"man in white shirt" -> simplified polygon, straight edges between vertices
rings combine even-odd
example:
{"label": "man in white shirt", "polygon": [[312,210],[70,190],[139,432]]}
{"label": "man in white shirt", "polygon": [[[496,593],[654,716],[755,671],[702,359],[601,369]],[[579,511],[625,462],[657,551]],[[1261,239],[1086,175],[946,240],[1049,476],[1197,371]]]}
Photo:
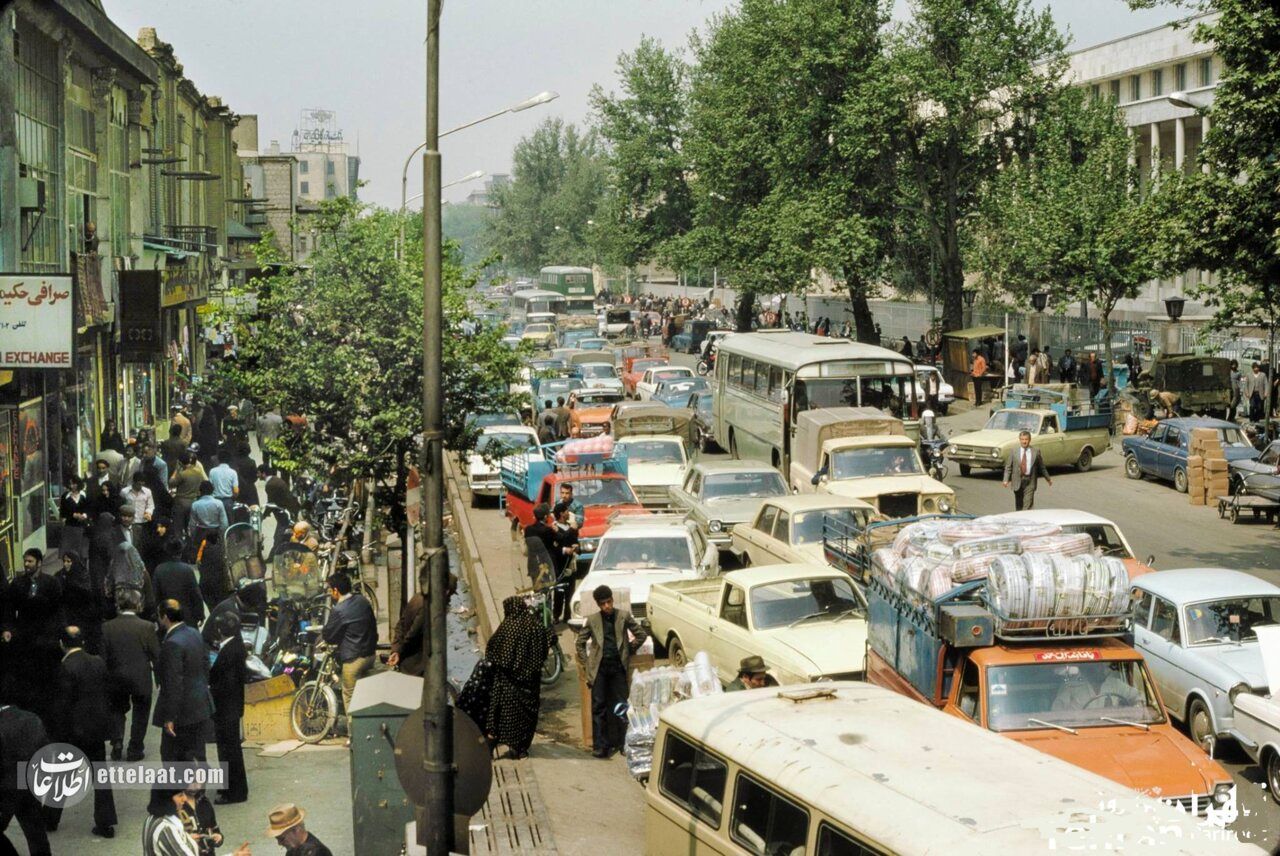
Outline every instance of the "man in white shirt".
{"label": "man in white shirt", "polygon": [[1003,477],[1003,487],[1013,489],[1016,510],[1032,509],[1034,505],[1034,496],[1038,479],[1042,477],[1051,487],[1052,483],[1040,452],[1031,446],[1031,435],[1029,431],[1022,431],[1019,435],[1019,447],[1013,450],[1005,463]]}
{"label": "man in white shirt", "polygon": [[139,523],[149,522],[153,517],[155,510],[154,498],[150,489],[145,486],[144,475],[140,472],[135,472],[132,477],[130,485],[121,491],[121,500],[132,505],[135,515],[135,520]]}

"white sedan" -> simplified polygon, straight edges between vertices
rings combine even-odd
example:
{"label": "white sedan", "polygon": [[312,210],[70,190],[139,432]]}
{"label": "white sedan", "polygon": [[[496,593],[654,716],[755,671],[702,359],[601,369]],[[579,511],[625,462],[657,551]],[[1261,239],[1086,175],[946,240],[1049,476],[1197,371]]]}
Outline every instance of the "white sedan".
{"label": "white sedan", "polygon": [[665,365],[647,369],[636,384],[636,398],[645,401],[650,400],[657,387],[661,382],[696,377],[694,370],[688,367]]}
{"label": "white sedan", "polygon": [[915,365],[915,372],[916,376],[915,395],[919,400],[924,401],[928,400],[927,390],[933,388],[938,391],[937,395],[939,415],[946,415],[949,407],[955,400],[955,392],[953,386],[946,382],[939,369],[933,366],[921,365]]}
{"label": "white sedan", "polygon": [[500,469],[502,458],[516,453],[540,455],[540,445],[535,431],[530,427],[513,425],[489,426],[483,429],[468,460],[467,473],[472,507],[478,507],[481,497],[497,498],[501,494],[502,484]]}

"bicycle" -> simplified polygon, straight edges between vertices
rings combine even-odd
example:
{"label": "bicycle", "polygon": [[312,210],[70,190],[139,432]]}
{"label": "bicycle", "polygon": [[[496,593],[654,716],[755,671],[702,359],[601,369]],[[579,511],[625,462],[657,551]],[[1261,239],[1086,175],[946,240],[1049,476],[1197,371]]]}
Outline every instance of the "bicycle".
{"label": "bicycle", "polygon": [[314,634],[319,632],[320,628],[308,628],[307,632],[312,634],[312,654],[309,665],[291,703],[290,720],[294,732],[301,741],[310,744],[318,743],[333,732],[341,712],[341,676],[332,647],[326,643],[316,640]]}
{"label": "bicycle", "polygon": [[534,612],[539,618],[551,641],[548,653],[542,668],[541,683],[544,687],[554,685],[562,675],[565,667],[564,655],[561,649],[558,637],[554,630],[554,621],[551,599],[548,595],[548,589],[535,590],[526,600]]}

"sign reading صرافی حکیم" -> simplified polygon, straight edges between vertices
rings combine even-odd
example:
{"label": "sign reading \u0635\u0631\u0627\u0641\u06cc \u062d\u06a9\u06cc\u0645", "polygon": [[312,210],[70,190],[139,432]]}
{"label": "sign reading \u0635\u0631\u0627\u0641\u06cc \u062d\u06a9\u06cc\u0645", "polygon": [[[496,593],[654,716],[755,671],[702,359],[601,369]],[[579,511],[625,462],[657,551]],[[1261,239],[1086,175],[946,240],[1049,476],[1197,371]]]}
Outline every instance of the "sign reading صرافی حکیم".
{"label": "sign reading \u0635\u0631\u0627\u0641\u06cc \u062d\u06a9\u06cc\u0645", "polygon": [[72,277],[68,275],[54,275],[34,273],[0,274],[0,368],[70,368],[73,364],[74,340],[74,307]]}

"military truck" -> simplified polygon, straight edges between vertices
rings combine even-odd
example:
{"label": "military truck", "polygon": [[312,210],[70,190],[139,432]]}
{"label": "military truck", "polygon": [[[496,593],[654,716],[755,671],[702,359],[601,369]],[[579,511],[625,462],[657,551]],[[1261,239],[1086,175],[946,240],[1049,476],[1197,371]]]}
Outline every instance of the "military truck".
{"label": "military truck", "polygon": [[1159,354],[1148,368],[1139,374],[1136,385],[1152,405],[1169,402],[1178,415],[1201,415],[1225,419],[1231,419],[1230,359],[1223,357],[1205,356],[1187,353]]}

